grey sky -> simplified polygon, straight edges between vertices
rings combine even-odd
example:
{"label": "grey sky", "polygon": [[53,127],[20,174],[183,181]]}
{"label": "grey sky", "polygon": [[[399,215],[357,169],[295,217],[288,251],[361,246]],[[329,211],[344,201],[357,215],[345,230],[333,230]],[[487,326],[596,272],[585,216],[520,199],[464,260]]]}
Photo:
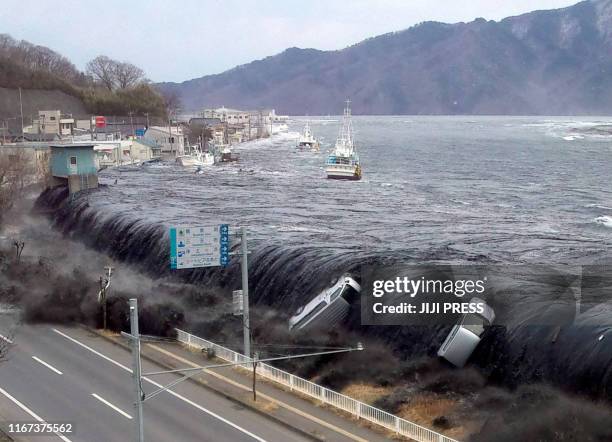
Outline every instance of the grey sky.
{"label": "grey sky", "polygon": [[288,0],[105,0],[101,2],[69,0],[56,1],[3,0],[0,12],[0,30],[16,38],[51,47],[69,58],[82,70],[88,60],[100,54],[131,62],[143,68],[153,81],[181,81],[226,70],[240,64],[272,55],[292,46],[322,49],[339,49],[369,37],[406,28],[425,20],[450,22],[470,21],[477,17],[497,20],[536,9],[551,9],[575,4],[577,0],[313,0],[306,1]]}

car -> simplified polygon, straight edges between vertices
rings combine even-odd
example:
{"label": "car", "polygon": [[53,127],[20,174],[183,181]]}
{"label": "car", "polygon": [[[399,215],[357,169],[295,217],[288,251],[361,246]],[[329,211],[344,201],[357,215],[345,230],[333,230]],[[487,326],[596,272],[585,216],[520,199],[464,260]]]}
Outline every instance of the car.
{"label": "car", "polygon": [[330,325],[334,325],[343,320],[348,313],[350,305],[349,300],[349,295],[355,292],[360,293],[361,289],[360,284],[348,275],[344,275],[331,287],[324,290],[309,302],[298,309],[294,316],[289,319],[289,330],[294,331],[315,328],[324,328]]}
{"label": "car", "polygon": [[438,351],[438,356],[444,358],[452,364],[459,368],[463,367],[479,343],[486,327],[492,324],[495,318],[494,310],[489,306],[481,298],[473,297],[468,304],[475,306],[481,305],[479,309],[473,308],[482,313],[470,313],[462,315],[457,324],[453,326],[449,334]]}

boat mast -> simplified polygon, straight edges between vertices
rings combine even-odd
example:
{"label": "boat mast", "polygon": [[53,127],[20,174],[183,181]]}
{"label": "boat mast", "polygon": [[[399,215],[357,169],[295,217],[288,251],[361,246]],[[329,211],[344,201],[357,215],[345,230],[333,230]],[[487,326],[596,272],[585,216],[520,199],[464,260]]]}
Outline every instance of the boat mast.
{"label": "boat mast", "polygon": [[343,118],[343,122],[340,135],[339,136],[339,140],[343,145],[347,147],[352,151],[353,145],[352,132],[351,111],[350,106],[351,100],[347,98],[346,102],[346,106],[344,110]]}

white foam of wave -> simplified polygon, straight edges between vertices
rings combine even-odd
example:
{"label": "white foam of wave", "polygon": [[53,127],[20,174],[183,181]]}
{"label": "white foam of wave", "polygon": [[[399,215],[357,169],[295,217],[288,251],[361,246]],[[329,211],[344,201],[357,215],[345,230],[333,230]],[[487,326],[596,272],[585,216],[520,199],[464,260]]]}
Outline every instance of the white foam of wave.
{"label": "white foam of wave", "polygon": [[612,210],[612,207],[602,205],[598,204],[588,204],[584,207],[591,208],[596,208],[606,210]]}
{"label": "white foam of wave", "polygon": [[325,231],[320,229],[313,228],[294,225],[286,225],[284,226],[279,226],[277,229],[278,232],[306,232],[321,233],[325,233]]}
{"label": "white foam of wave", "polygon": [[381,187],[389,188],[393,187],[394,188],[404,189],[404,185],[400,183],[391,183],[385,182],[380,184]]}
{"label": "white foam of wave", "polygon": [[465,201],[457,199],[452,199],[451,201],[458,204],[463,205],[472,205],[472,203]]}
{"label": "white foam of wave", "polygon": [[612,216],[602,216],[595,218],[595,222],[598,224],[602,225],[609,228],[612,228]]}

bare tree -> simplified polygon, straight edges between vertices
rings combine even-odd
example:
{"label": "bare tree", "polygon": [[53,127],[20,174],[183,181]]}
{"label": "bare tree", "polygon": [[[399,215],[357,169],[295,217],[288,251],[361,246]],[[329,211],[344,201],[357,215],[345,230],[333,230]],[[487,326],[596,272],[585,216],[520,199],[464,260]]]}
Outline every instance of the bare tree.
{"label": "bare tree", "polygon": [[116,84],[116,70],[117,62],[106,56],[100,55],[86,64],[86,72],[90,75],[97,81],[103,84],[109,91],[114,91]]}
{"label": "bare tree", "polygon": [[133,87],[144,81],[145,81],[145,74],[143,70],[136,66],[130,63],[124,62],[116,62],[115,67],[115,79],[117,86],[121,89],[125,89]]}
{"label": "bare tree", "polygon": [[6,214],[22,196],[23,190],[29,181],[35,180],[35,167],[31,164],[32,162],[22,150],[17,150],[12,153],[0,152],[0,224],[2,221],[2,216]]}
{"label": "bare tree", "polygon": [[14,239],[13,244],[16,250],[16,255],[15,257],[17,262],[19,263],[21,258],[22,253],[25,246],[25,242],[20,240],[15,240]]}
{"label": "bare tree", "polygon": [[181,107],[181,100],[179,94],[174,90],[166,90],[161,92],[164,100],[164,105],[168,116],[175,115]]}

